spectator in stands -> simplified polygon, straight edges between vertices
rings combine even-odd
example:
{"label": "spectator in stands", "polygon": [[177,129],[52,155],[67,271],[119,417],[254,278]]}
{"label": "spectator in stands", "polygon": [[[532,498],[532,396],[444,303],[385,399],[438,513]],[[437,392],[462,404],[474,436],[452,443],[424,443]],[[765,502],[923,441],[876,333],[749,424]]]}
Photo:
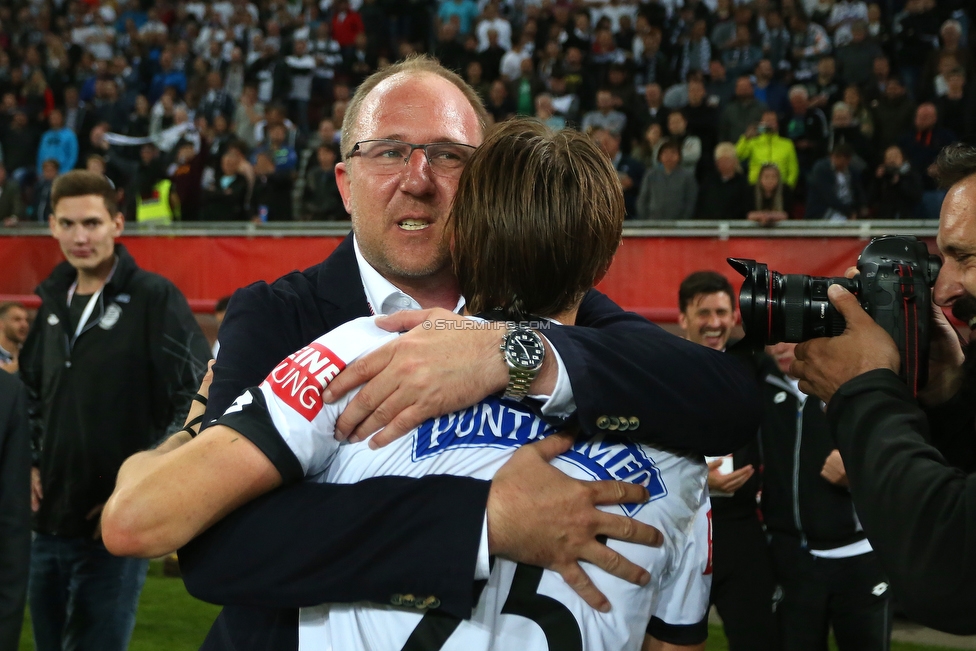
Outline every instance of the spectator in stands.
{"label": "spectator in stands", "polygon": [[20,186],[17,181],[8,176],[4,163],[0,162],[0,222],[5,226],[12,226],[16,224],[27,216]]}
{"label": "spectator in stands", "polygon": [[913,168],[921,174],[923,192],[921,206],[921,218],[938,219],[941,205],[946,192],[938,188],[935,161],[938,154],[943,148],[956,140],[956,135],[939,124],[937,110],[934,104],[924,102],[916,110],[913,130],[905,134],[899,139],[898,144]]}
{"label": "spectator in stands", "polygon": [[[922,75],[923,83],[930,84],[933,78],[938,74],[940,63],[946,55],[954,57],[956,61],[956,66],[962,67],[967,74],[972,74],[974,70],[974,58],[970,48],[963,46],[963,30],[959,20],[949,19],[942,24],[939,33],[941,44],[941,48],[930,53],[926,61]],[[972,20],[976,16],[971,16]]]}
{"label": "spectator in stands", "polygon": [[621,141],[621,134],[602,128],[595,128],[592,132],[591,136],[603,152],[610,158],[618,175],[624,194],[626,212],[625,219],[637,219],[637,202],[640,185],[645,173],[644,165],[639,161],[623,154],[620,147]]}
{"label": "spectator in stands", "polygon": [[187,89],[187,76],[182,70],[174,69],[172,52],[168,49],[164,49],[159,56],[159,70],[152,78],[147,95],[150,103],[156,103],[167,88],[174,88],[180,96],[185,94]]}
{"label": "spectator in stands", "polygon": [[759,123],[750,125],[735,145],[739,159],[747,162],[749,183],[754,186],[758,181],[760,171],[764,164],[773,162],[781,172],[784,182],[792,188],[796,188],[799,178],[800,170],[796,151],[792,141],[779,135],[778,130],[778,118],[774,111],[767,110],[762,114]]}
{"label": "spectator in stands", "polygon": [[[290,116],[296,123],[302,135],[307,134],[309,130],[308,111],[311,95],[313,75],[316,65],[315,58],[308,51],[307,41],[299,40],[293,44],[293,54],[284,58],[284,64],[287,72],[288,86],[287,96]],[[337,38],[337,42],[342,42]]]}
{"label": "spectator in stands", "polygon": [[[829,134],[827,120],[822,110],[811,105],[806,87],[798,84],[790,88],[789,97],[792,113],[785,126],[784,135],[792,141],[795,147],[801,175],[805,176],[811,170],[814,163],[826,154]],[[796,183],[790,183],[791,187],[796,187]],[[787,176],[785,168],[781,168]]]}
{"label": "spectator in stands", "polygon": [[316,165],[310,167],[307,173],[304,191],[304,206],[303,219],[316,221],[346,219],[347,215],[337,186],[334,169],[338,156],[337,144],[319,144],[316,150]]}
{"label": "spectator in stands", "polygon": [[[62,112],[56,109],[51,111],[48,122],[50,128],[42,136],[37,152],[37,159],[42,162],[51,159],[58,162],[59,170],[69,171],[74,168],[78,157],[78,141],[73,131],[64,127]],[[39,164],[37,171],[39,176],[43,173]]]}
{"label": "spectator in stands", "polygon": [[244,85],[240,99],[235,108],[232,122],[235,136],[241,140],[249,147],[255,147],[258,143],[255,137],[255,127],[264,117],[265,105],[257,100],[257,86],[249,82]]}
{"label": "spectator in stands", "polygon": [[916,110],[915,104],[908,95],[904,86],[900,79],[892,76],[887,82],[884,93],[877,101],[873,108],[877,144],[879,148],[885,148],[896,143],[906,131],[910,129]]}
{"label": "spectator in stands", "polygon": [[464,76],[465,80],[476,92],[483,102],[486,102],[490,91],[491,84],[483,78],[483,68],[481,62],[476,59],[469,62],[466,67]]}
{"label": "spectator in stands", "polygon": [[517,114],[529,116],[535,114],[535,99],[537,95],[545,90],[545,86],[536,74],[532,57],[526,57],[521,62],[518,76],[509,83],[510,93],[515,103]]}
{"label": "spectator in stands", "polygon": [[635,79],[638,86],[656,84],[661,88],[669,86],[672,80],[670,61],[661,51],[661,42],[662,38],[660,30],[655,28],[649,28],[648,32],[641,37],[641,51],[639,55],[635,53],[634,67],[636,72]]}
{"label": "spectator in stands", "polygon": [[824,27],[808,19],[801,11],[796,11],[790,19],[790,28],[792,39],[792,56],[794,63],[794,76],[797,81],[804,81],[812,79],[816,75],[817,61],[831,51],[831,41]]}
{"label": "spectator in stands", "polygon": [[836,60],[831,56],[826,56],[817,61],[817,74],[808,82],[809,100],[810,106],[820,108],[826,112],[831,106],[842,98],[842,85],[836,73]]}
{"label": "spectator in stands", "polygon": [[41,69],[37,68],[31,72],[27,82],[22,88],[20,104],[28,114],[29,119],[40,125],[47,121],[55,105],[54,96]]}
{"label": "spectator in stands", "polygon": [[273,124],[268,130],[269,139],[267,147],[260,148],[256,151],[252,165],[256,162],[257,153],[267,153],[275,167],[276,171],[293,174],[297,171],[298,161],[296,150],[288,143],[288,132],[285,124]]}
{"label": "spectator in stands", "polygon": [[[512,27],[508,20],[500,16],[497,4],[490,1],[483,9],[483,16],[476,28],[476,32],[478,39],[478,52],[483,52],[489,48],[490,44],[489,32],[494,31],[498,45],[504,52],[512,48]],[[488,75],[490,71],[486,69],[484,74]],[[497,74],[497,69],[493,72]]]}
{"label": "spectator in stands", "polygon": [[[65,126],[73,131],[80,142],[87,137],[92,125],[93,117],[87,109],[80,101],[77,88],[73,86],[66,86],[64,90],[63,114]],[[128,120],[128,115],[126,115],[126,123]]]}
{"label": "spectator in stands", "polygon": [[592,72],[585,64],[583,53],[578,47],[566,46],[562,70],[568,92],[576,94],[580,99],[581,110],[587,110],[593,108],[596,95],[596,87]]}
{"label": "spectator in stands", "polygon": [[293,217],[292,204],[293,172],[289,170],[278,170],[269,152],[265,151],[257,153],[254,165],[255,179],[250,202],[251,209],[250,214],[252,221],[258,222],[275,221],[291,221]]}
{"label": "spectator in stands", "polygon": [[641,124],[644,130],[652,123],[664,123],[667,112],[662,103],[662,88],[656,83],[650,83],[645,86],[644,91],[644,101],[639,115]]}
{"label": "spectator in stands", "polygon": [[872,3],[868,5],[868,16],[867,23],[868,37],[879,45],[883,51],[888,52],[891,50],[891,42],[890,25],[888,21],[883,20],[882,11],[880,5],[876,3]]}
{"label": "spectator in stands", "polygon": [[695,217],[699,219],[716,220],[737,220],[744,219],[751,199],[751,190],[746,177],[743,172],[733,144],[728,142],[717,145],[714,151],[714,169],[709,170],[704,176],[704,180],[699,189]]}
{"label": "spectator in stands", "polygon": [[643,138],[635,145],[636,156],[641,163],[645,166],[646,171],[658,165],[659,161],[658,155],[661,147],[665,141],[662,124],[655,122],[649,124],[643,135]]}
{"label": "spectator in stands", "polygon": [[472,34],[475,23],[479,15],[478,5],[472,0],[443,0],[440,5],[437,11],[437,20],[442,24],[454,22],[452,19],[456,16],[458,32],[462,37]]}
{"label": "spectator in stands", "polygon": [[553,99],[551,95],[547,93],[541,93],[535,97],[535,117],[551,129],[558,130],[566,128],[567,124],[565,118],[557,114],[553,105]]}
{"label": "spectator in stands", "polygon": [[553,100],[553,106],[558,114],[565,118],[569,125],[575,126],[579,124],[580,114],[580,99],[577,94],[568,90],[564,73],[560,69],[556,69],[550,78],[549,85]]}
{"label": "spectator in stands", "polygon": [[877,167],[871,190],[870,197],[875,208],[874,217],[888,220],[916,218],[922,195],[921,179],[918,173],[905,158],[900,148],[893,145],[885,150],[883,162]]}
{"label": "spectator in stands", "polygon": [[938,62],[932,76],[930,76],[923,72],[916,95],[918,101],[932,101],[937,98],[943,96],[947,90],[947,77],[951,71],[961,66],[957,55],[953,53],[939,53],[938,58]]}
{"label": "spectator in stands", "polygon": [[821,219],[829,221],[842,221],[853,220],[867,215],[866,197],[859,176],[853,172],[850,164],[854,154],[853,150],[849,145],[841,144],[836,147],[827,158],[822,159],[815,164],[810,175],[807,196],[806,219]]}
{"label": "spectator in stands", "polygon": [[786,116],[789,106],[787,88],[774,77],[774,69],[770,59],[762,59],[756,66],[754,92],[756,99],[763,103],[776,112],[781,119]]}
{"label": "spectator in stands", "polygon": [[710,41],[707,37],[707,22],[703,19],[698,19],[692,24],[689,36],[682,46],[678,68],[678,76],[681,81],[685,81],[690,70],[695,70],[708,75],[712,53]]}
{"label": "spectator in stands", "polygon": [[627,121],[625,114],[613,108],[614,103],[613,96],[609,90],[603,89],[596,94],[596,109],[585,114],[582,119],[581,130],[586,132],[591,128],[604,128],[621,134],[626,129]]}
{"label": "spectator in stands", "polygon": [[41,172],[34,187],[32,207],[29,211],[34,221],[46,223],[51,213],[51,191],[54,181],[60,173],[59,162],[55,159],[45,159],[41,165]]}
{"label": "spectator in stands", "polygon": [[853,42],[853,33],[855,24],[860,23],[865,24],[865,32],[868,15],[868,9],[866,3],[861,0],[837,0],[833,5],[824,23],[829,32],[833,37],[834,43],[837,48],[846,46]]}
{"label": "spectator in stands", "polygon": [[775,9],[768,9],[765,15],[765,30],[761,33],[763,56],[769,60],[776,71],[788,70],[790,65],[791,49],[791,35],[784,23],[782,13]]}
{"label": "spectator in stands", "polygon": [[501,61],[504,57],[507,51],[499,42],[499,33],[494,29],[490,29],[487,33],[488,46],[483,50],[479,50],[478,59],[482,67],[483,75],[486,81],[492,82],[500,77],[500,73]]}
{"label": "spectator in stands", "polygon": [[182,141],[175,147],[175,159],[169,170],[168,176],[172,183],[172,189],[177,196],[181,211],[181,221],[195,221],[200,218],[198,214],[201,198],[200,194],[204,167],[208,156],[208,148],[201,147],[198,152],[190,141]]}
{"label": "spectator in stands", "polygon": [[857,85],[849,85],[844,89],[843,101],[850,109],[853,124],[857,125],[864,137],[873,142],[874,132],[874,119],[872,113],[864,104],[862,91]]}
{"label": "spectator in stands", "polygon": [[877,43],[868,39],[867,24],[861,20],[850,25],[850,42],[838,48],[835,54],[836,63],[839,67],[841,77],[849,84],[865,85],[870,81],[873,61],[884,54]]}
{"label": "spectator in stands", "polygon": [[735,100],[727,105],[721,113],[719,129],[719,138],[723,141],[735,142],[744,134],[749,125],[758,123],[767,106],[755,98],[753,87],[749,77],[743,76],[737,79],[735,89]]}
{"label": "spectator in stands", "polygon": [[207,74],[207,91],[203,96],[196,110],[196,115],[205,117],[208,122],[212,124],[216,115],[221,113],[229,122],[235,115],[235,103],[231,95],[224,90],[223,81],[219,71],[213,70]]}
{"label": "spectator in stands", "polygon": [[852,165],[856,173],[861,174],[869,169],[873,169],[877,161],[877,156],[872,142],[865,138],[858,125],[854,123],[849,106],[841,101],[833,106],[831,113],[829,148],[831,152],[838,144],[845,143],[851,146],[855,154]]}
{"label": "spectator in stands", "polygon": [[717,102],[709,103],[704,84],[700,78],[687,81],[688,103],[682,111],[688,123],[688,132],[699,137],[702,143],[703,152],[707,153],[711,151],[718,141],[718,135],[717,128],[719,113],[716,107]]}
{"label": "spectator in stands", "polygon": [[958,139],[969,142],[976,133],[976,113],[974,113],[974,95],[967,86],[966,70],[961,67],[956,67],[947,74],[946,81],[947,87],[944,95],[935,100],[935,105],[942,125],[955,134]]}
{"label": "spectator in stands", "polygon": [[732,102],[736,95],[738,80],[733,78],[729,78],[726,74],[725,68],[720,61],[714,60],[710,63],[710,72],[708,82],[706,86],[706,94],[708,98],[708,103],[722,110]]}
{"label": "spectator in stands", "polygon": [[660,165],[648,169],[641,184],[637,204],[637,214],[641,220],[685,220],[692,219],[697,200],[697,185],[693,173],[682,167],[680,149],[677,143],[667,140],[661,146],[658,154]]}
{"label": "spectator in stands", "polygon": [[726,69],[727,74],[734,77],[738,77],[752,73],[762,57],[762,50],[752,42],[752,36],[748,25],[741,24],[736,27],[736,35],[733,45],[722,53],[722,61]]}
{"label": "spectator in stands", "polygon": [[515,115],[517,108],[513,99],[510,95],[506,83],[501,79],[496,79],[491,85],[488,97],[485,103],[486,109],[496,123],[509,119]]}
{"label": "spectator in stands", "polygon": [[687,133],[687,121],[682,111],[671,111],[668,116],[668,137],[679,145],[681,149],[682,166],[694,173],[703,153],[701,140],[696,136]]}
{"label": "spectator in stands", "polygon": [[532,41],[529,35],[523,34],[516,42],[514,46],[504,54],[499,65],[499,75],[507,82],[512,81],[519,77],[521,73],[522,62],[527,59],[531,60],[534,50]]}
{"label": "spectator in stands", "polygon": [[135,99],[133,112],[129,115],[125,129],[123,134],[133,137],[144,137],[149,135],[151,120],[151,108],[146,95],[138,95]]}
{"label": "spectator in stands", "polygon": [[246,209],[246,197],[248,189],[248,183],[244,176],[238,172],[238,162],[232,153],[228,152],[221,158],[220,165],[221,175],[201,190],[202,204],[201,214],[206,216],[206,221],[243,221],[247,218]]}
{"label": "spectator in stands", "polygon": [[[464,45],[458,40],[458,20],[454,20],[441,23],[437,31],[437,39],[432,52],[444,66],[461,74],[470,59]],[[364,47],[363,57],[366,59],[368,50]]]}
{"label": "spectator in stands", "polygon": [[934,49],[932,44],[936,43],[941,24],[934,0],[906,0],[903,11],[894,16],[894,48],[897,66],[906,88],[912,93],[916,92],[923,66]]}
{"label": "spectator in stands", "polygon": [[351,7],[348,0],[336,0],[332,9],[332,36],[342,49],[351,49],[355,42],[356,36],[365,31],[361,15]]}
{"label": "spectator in stands", "polygon": [[750,200],[748,204],[750,208],[747,213],[747,218],[764,226],[768,226],[775,223],[789,218],[793,207],[793,191],[783,180],[778,166],[774,163],[768,162],[761,166],[756,184],[750,188]]}

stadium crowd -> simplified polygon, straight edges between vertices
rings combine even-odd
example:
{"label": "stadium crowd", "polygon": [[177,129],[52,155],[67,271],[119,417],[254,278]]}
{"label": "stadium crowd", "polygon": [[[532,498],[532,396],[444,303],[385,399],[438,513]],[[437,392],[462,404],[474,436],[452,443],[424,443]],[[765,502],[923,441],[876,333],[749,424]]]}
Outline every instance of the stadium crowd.
{"label": "stadium crowd", "polygon": [[347,218],[331,168],[347,153],[338,151],[339,133],[352,91],[370,73],[414,52],[430,52],[476,88],[494,121],[532,114],[555,128],[578,128],[592,135],[614,160],[625,191],[629,219],[752,219],[767,224],[780,219],[937,218],[942,196],[933,178],[935,156],[944,145],[976,134],[971,78],[975,61],[969,36],[973,9],[965,0],[753,0],[677,0],[568,2],[492,0],[282,0],[164,1],[18,0],[0,6],[0,217],[6,225],[47,219],[52,179],[74,167],[104,172],[116,187],[128,218],[140,221],[326,220]]}

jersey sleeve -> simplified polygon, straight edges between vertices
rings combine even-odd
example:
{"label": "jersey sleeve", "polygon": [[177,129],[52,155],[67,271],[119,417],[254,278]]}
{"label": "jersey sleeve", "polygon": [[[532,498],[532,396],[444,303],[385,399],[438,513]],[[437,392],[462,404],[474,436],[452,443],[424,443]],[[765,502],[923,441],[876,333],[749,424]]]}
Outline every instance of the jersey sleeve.
{"label": "jersey sleeve", "polygon": [[334,436],[336,420],[353,396],[353,391],[332,405],[323,403],[322,392],[350,362],[398,336],[375,327],[374,317],[355,320],[333,330],[282,360],[259,386],[245,391],[216,422],[239,432],[254,443],[272,462],[286,483],[297,481],[307,476],[318,474],[327,468],[339,446]]}
{"label": "jersey sleeve", "polygon": [[686,539],[683,549],[678,550],[679,556],[667,581],[663,586],[657,611],[653,613],[646,632],[660,641],[677,645],[692,645],[704,642],[708,634],[707,620],[712,576],[711,559],[711,518],[709,497],[704,493],[690,534]]}

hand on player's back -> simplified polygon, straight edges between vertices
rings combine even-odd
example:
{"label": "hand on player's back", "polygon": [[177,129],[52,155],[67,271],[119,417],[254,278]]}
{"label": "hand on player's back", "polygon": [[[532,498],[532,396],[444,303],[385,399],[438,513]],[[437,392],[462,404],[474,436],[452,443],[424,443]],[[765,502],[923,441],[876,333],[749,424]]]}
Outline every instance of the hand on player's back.
{"label": "hand on player's back", "polygon": [[487,504],[489,547],[492,554],[556,571],[591,606],[605,612],[610,608],[608,600],[595,586],[579,565],[579,561],[587,561],[618,577],[635,584],[644,585],[651,579],[648,572],[597,540],[601,536],[652,546],[662,545],[662,534],[656,529],[629,517],[607,513],[596,509],[598,505],[645,502],[649,497],[645,488],[630,483],[611,481],[583,481],[572,479],[550,464],[551,460],[571,447],[573,438],[567,434],[559,434],[520,448],[496,474],[493,480]]}
{"label": "hand on player's back", "polygon": [[377,325],[392,332],[410,330],[400,337],[352,363],[330,383],[323,395],[325,402],[332,402],[354,388],[366,384],[343,411],[336,425],[336,439],[357,442],[382,429],[369,440],[371,448],[381,447],[404,435],[428,419],[467,407],[504,388],[509,380],[499,347],[505,328],[504,324],[479,324],[480,328],[470,328],[473,322],[445,309],[403,311],[378,321]]}

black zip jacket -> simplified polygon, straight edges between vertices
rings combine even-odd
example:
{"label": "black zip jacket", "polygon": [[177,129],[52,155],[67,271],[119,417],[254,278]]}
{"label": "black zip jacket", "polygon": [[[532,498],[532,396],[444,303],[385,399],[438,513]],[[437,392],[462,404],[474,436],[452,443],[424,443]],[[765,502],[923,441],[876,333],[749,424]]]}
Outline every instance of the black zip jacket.
{"label": "black zip jacket", "polygon": [[[945,407],[948,412],[937,419],[923,413],[904,383],[890,370],[879,369],[860,375],[841,386],[830,401],[827,416],[848,473],[854,502],[865,531],[890,581],[894,595],[909,617],[924,625],[956,635],[976,634],[976,538],[976,476],[958,468],[970,463],[976,444],[973,428],[973,395],[970,387],[966,400]],[[955,419],[954,432],[940,426]],[[938,450],[927,442],[930,429]]]}
{"label": "black zip jacket", "polygon": [[122,245],[116,243],[117,264],[81,334],[76,339],[66,300],[78,272],[64,261],[36,289],[42,303],[20,355],[21,375],[28,390],[35,464],[41,471],[43,498],[34,519],[34,530],[49,534],[75,537],[92,535],[97,519],[85,519],[92,508],[105,502],[113,490],[118,469],[127,456],[155,445],[168,431],[180,428],[211,357],[209,347],[184,297],[172,283],[160,276],[140,269]]}
{"label": "black zip jacket", "polygon": [[800,539],[801,547],[817,550],[833,549],[862,540],[865,535],[856,516],[850,494],[846,488],[832,484],[822,477],[820,473],[827,458],[835,447],[820,400],[813,395],[806,399],[776,368],[771,368],[764,379],[762,441],[765,462],[762,507],[765,522],[770,532],[787,534]]}

